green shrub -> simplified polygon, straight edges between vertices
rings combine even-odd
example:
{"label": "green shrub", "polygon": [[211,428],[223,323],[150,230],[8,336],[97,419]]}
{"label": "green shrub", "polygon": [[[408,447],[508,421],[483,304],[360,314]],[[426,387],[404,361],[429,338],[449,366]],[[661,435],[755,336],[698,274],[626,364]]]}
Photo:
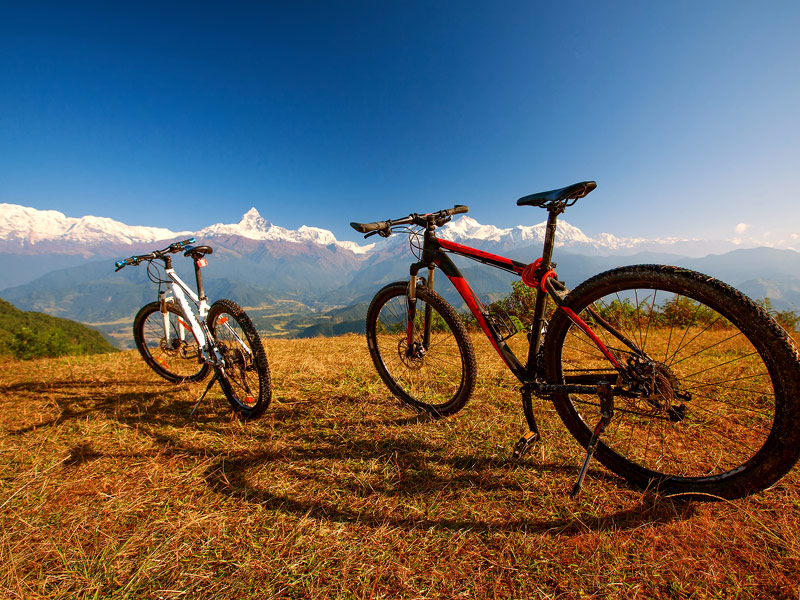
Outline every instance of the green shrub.
{"label": "green shrub", "polygon": [[13,355],[19,360],[29,360],[37,358],[82,354],[82,349],[77,345],[72,343],[62,331],[57,329],[34,330],[29,327],[23,327],[13,334],[11,345]]}

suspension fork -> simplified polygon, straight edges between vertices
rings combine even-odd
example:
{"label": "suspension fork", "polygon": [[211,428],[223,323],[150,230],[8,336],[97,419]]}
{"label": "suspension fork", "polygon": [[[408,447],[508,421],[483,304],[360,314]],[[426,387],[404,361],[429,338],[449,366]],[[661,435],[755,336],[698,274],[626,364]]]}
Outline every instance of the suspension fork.
{"label": "suspension fork", "polygon": [[[410,276],[407,293],[407,352],[410,357],[415,351],[415,343],[419,341],[415,339],[415,331],[417,300],[417,291],[418,279],[417,275],[421,267],[426,266],[428,270],[428,276],[427,285],[428,289],[432,290],[434,272],[435,266],[432,264],[427,265],[416,263],[410,267]],[[421,341],[423,352],[429,347],[432,327],[432,308],[430,304],[426,303],[424,311],[424,319],[422,325],[422,339]]]}
{"label": "suspension fork", "polygon": [[[166,291],[160,289],[158,296],[159,309],[162,319],[164,335],[165,345],[169,345],[170,341],[171,330],[169,317],[169,313],[167,307]],[[178,338],[181,344],[183,344],[185,340],[185,328],[180,318],[177,318],[177,328]]]}
{"label": "suspension fork", "polygon": [[[426,303],[425,309],[423,337],[423,345],[426,351],[430,344],[431,325],[432,317],[432,308],[430,303]],[[427,284],[428,290],[433,291],[434,265],[428,265],[428,277]]]}
{"label": "suspension fork", "polygon": [[417,300],[416,296],[417,270],[412,266],[407,292],[407,343],[406,352],[407,356],[411,354],[414,344],[414,325],[416,317],[416,304]]}

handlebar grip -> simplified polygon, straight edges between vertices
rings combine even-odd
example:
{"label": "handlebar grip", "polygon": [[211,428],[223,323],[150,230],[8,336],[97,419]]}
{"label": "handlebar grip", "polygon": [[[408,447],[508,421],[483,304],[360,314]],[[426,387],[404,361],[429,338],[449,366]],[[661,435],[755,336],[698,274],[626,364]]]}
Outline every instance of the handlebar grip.
{"label": "handlebar grip", "polygon": [[116,271],[121,269],[128,265],[132,264],[137,265],[137,257],[131,257],[115,262]]}
{"label": "handlebar grip", "polygon": [[388,228],[388,222],[381,222],[365,223],[361,223],[351,222],[350,225],[352,228],[361,233],[367,233],[382,230]]}
{"label": "handlebar grip", "polygon": [[457,205],[452,209],[448,209],[447,212],[450,215],[463,214],[468,212],[470,208],[466,205]]}
{"label": "handlebar grip", "polygon": [[186,240],[181,241],[170,244],[169,248],[172,249],[179,250],[191,244],[195,243],[196,239],[193,237]]}

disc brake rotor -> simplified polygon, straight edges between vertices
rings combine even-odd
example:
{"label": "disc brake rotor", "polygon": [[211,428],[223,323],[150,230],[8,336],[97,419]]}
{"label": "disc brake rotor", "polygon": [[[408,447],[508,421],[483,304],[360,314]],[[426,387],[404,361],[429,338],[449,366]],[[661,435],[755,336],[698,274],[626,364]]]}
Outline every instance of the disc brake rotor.
{"label": "disc brake rotor", "polygon": [[406,338],[401,338],[398,343],[398,354],[401,360],[406,367],[413,370],[417,370],[421,369],[424,363],[425,350],[419,342],[414,342],[411,351],[409,352]]}

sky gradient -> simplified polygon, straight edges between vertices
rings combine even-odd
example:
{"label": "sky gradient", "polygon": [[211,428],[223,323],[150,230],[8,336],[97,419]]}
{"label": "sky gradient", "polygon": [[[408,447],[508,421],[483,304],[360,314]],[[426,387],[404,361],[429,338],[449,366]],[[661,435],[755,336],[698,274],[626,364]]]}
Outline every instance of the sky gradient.
{"label": "sky gradient", "polygon": [[543,211],[515,206],[517,197],[589,179],[598,181],[598,189],[567,212],[566,219],[590,235],[734,239],[800,249],[800,194],[795,180],[800,162],[800,66],[800,3],[720,1],[652,3],[630,2],[309,2],[41,3],[0,3],[0,201],[62,211],[69,216],[102,215],[131,224],[195,230],[215,222],[235,222],[253,205],[272,223],[294,229],[303,224],[331,229],[339,239],[361,240],[346,224],[352,220],[376,220],[468,203],[476,220],[504,227],[543,221]]}

